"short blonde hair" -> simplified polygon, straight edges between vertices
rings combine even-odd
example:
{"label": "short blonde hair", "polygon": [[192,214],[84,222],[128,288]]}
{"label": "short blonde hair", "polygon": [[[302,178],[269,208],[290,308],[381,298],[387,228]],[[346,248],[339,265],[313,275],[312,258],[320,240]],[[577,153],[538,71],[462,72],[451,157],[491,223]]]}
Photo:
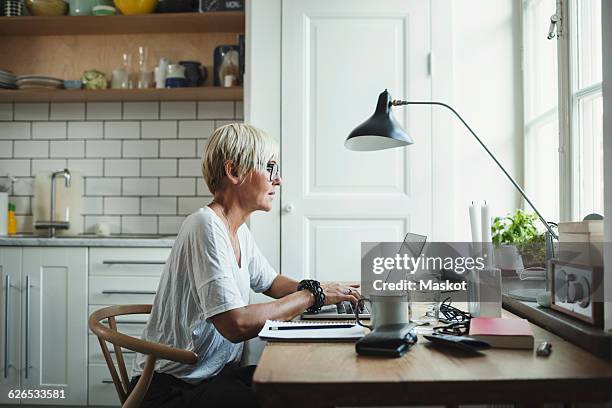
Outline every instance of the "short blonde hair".
{"label": "short blonde hair", "polygon": [[225,176],[225,161],[231,161],[234,165],[239,179],[244,180],[245,176],[252,170],[257,170],[265,173],[268,162],[276,156],[278,151],[278,144],[274,139],[262,130],[250,125],[238,123],[232,123],[218,128],[211,134],[204,150],[201,163],[203,177],[211,193],[214,194],[218,191]]}

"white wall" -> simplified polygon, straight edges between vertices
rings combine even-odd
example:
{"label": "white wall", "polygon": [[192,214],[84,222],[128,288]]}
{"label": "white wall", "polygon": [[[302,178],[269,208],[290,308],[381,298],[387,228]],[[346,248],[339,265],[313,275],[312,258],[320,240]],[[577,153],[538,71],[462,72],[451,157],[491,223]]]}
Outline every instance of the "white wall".
{"label": "white wall", "polygon": [[[511,174],[522,186],[522,112],[520,2],[511,0],[466,0],[459,2],[445,2],[452,7],[453,71],[452,104]],[[453,129],[454,137],[453,172],[448,174],[454,179],[455,196],[452,205],[448,205],[454,212],[454,239],[459,240],[470,239],[468,209],[470,202],[487,200],[491,205],[493,215],[503,215],[520,205],[520,195],[473,137],[457,120]]]}
{"label": "white wall", "polygon": [[[612,243],[612,50],[609,45],[612,44],[612,27],[609,23],[612,19],[612,3],[609,1],[602,0],[603,70],[603,111],[604,121],[603,125],[604,145],[604,212],[605,216],[604,225],[605,242]],[[606,251],[604,255],[605,276],[604,281],[605,286],[604,291],[607,300],[612,293],[612,251]],[[605,314],[605,327],[608,331],[612,330],[612,302],[607,302]]]}
{"label": "white wall", "polygon": [[[246,43],[245,102],[245,122],[261,128],[281,142],[281,0],[268,0],[264,2],[246,2]],[[252,214],[249,225],[261,251],[276,270],[280,272],[280,208],[282,196],[282,186],[281,193],[275,201],[272,209],[269,213],[259,212]],[[283,163],[280,159],[281,175]]]}
{"label": "white wall", "polygon": [[[267,132],[280,142],[281,138],[281,0],[269,0],[264,2],[246,1],[246,42],[245,103],[245,122],[259,127]],[[249,221],[249,226],[258,246],[275,270],[280,271],[280,198],[273,203],[273,208],[269,213],[259,212],[252,215]],[[257,364],[265,344],[257,337],[246,342],[242,362],[246,364]],[[264,295],[251,292],[250,303],[269,302],[270,298]]]}

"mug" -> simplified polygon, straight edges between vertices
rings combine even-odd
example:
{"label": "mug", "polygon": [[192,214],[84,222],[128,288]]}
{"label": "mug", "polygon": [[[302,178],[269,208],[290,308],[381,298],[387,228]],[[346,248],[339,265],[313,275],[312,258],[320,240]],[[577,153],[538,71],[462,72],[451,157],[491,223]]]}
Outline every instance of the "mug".
{"label": "mug", "polygon": [[205,67],[203,67],[201,63],[196,61],[180,61],[179,64],[185,67],[185,73],[186,83],[188,87],[195,87],[203,85],[207,77],[207,71]]}
{"label": "mug", "polygon": [[[386,324],[405,324],[410,322],[410,311],[408,299],[405,293],[398,295],[370,295],[370,298],[360,298],[355,309],[355,315],[356,323],[371,330]],[[359,317],[359,310],[365,302],[370,302],[371,325],[364,324]]]}

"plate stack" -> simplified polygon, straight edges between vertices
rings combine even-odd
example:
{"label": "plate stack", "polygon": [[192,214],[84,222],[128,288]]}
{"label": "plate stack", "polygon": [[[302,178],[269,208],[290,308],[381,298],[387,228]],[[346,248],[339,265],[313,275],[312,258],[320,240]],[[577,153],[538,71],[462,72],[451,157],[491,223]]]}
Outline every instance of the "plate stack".
{"label": "plate stack", "polygon": [[15,89],[17,88],[16,83],[16,78],[14,74],[12,72],[5,70],[0,69],[0,89]]}
{"label": "plate stack", "polygon": [[7,16],[23,16],[24,6],[21,0],[5,0],[4,5],[4,15]]}
{"label": "plate stack", "polygon": [[17,77],[16,84],[20,89],[38,88],[51,89],[58,89],[64,87],[64,81],[61,79],[46,76],[32,75],[21,75]]}

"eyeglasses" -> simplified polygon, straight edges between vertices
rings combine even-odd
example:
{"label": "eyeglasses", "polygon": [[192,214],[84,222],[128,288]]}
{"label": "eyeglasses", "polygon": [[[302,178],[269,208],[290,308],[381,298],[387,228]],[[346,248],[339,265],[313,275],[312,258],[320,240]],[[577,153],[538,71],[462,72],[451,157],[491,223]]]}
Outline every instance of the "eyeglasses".
{"label": "eyeglasses", "polygon": [[279,165],[275,162],[272,162],[267,164],[266,169],[269,173],[270,177],[269,176],[269,181],[271,182],[276,179],[280,177],[280,169]]}

